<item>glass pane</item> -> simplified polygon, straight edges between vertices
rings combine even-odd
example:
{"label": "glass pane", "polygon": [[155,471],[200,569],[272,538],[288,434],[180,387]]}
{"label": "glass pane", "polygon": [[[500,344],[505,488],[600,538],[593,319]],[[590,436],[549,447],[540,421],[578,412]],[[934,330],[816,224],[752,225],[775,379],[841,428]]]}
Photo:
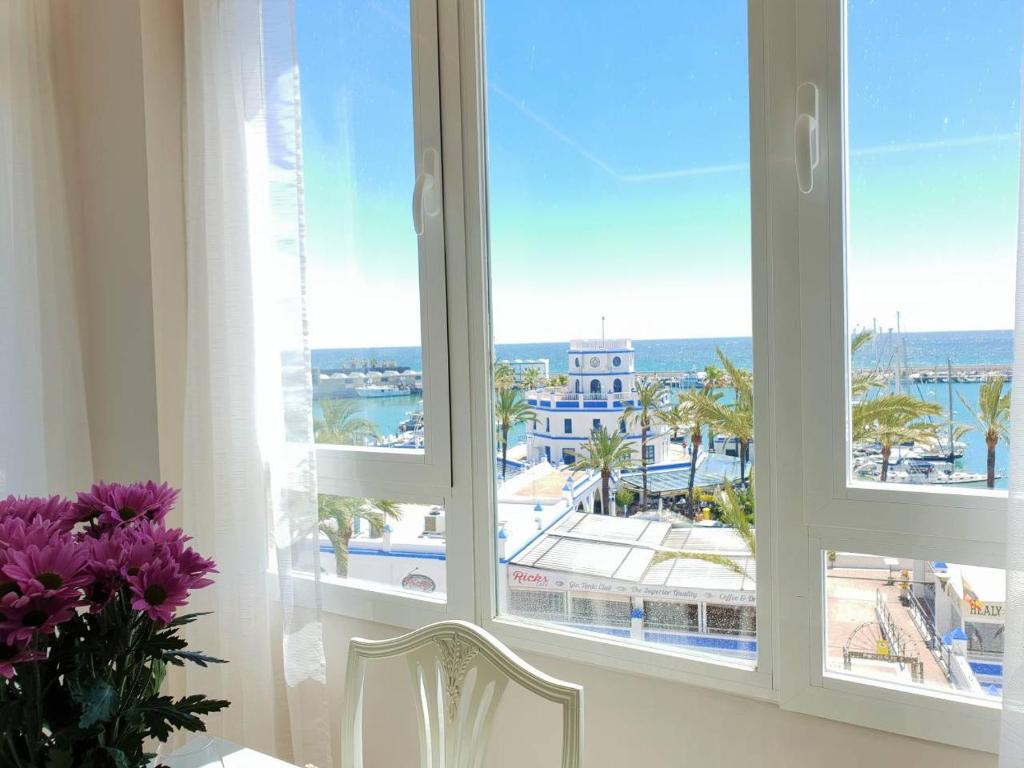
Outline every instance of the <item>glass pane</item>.
{"label": "glass pane", "polygon": [[828,673],[991,699],[1000,699],[1002,691],[1005,572],[1000,569],[904,558],[830,551],[825,554],[825,581],[827,600],[827,649],[825,667]]}
{"label": "glass pane", "polygon": [[356,585],[367,585],[441,597],[446,595],[446,515],[443,506],[403,503],[384,500],[326,495],[319,496],[321,571],[327,579],[341,579]]}
{"label": "glass pane", "polygon": [[854,481],[924,484],[936,488],[1006,488],[1006,434],[1009,406],[1018,208],[1022,34],[1024,7],[1020,3],[977,0],[940,4],[925,0],[848,0],[847,278],[848,322],[852,352],[852,443],[851,476]]}
{"label": "glass pane", "polygon": [[383,0],[371,4],[357,0],[297,0],[296,22],[302,108],[302,129],[309,328],[312,357],[316,440],[323,443],[423,450],[422,373],[418,245],[408,205],[415,178],[415,145],[413,111],[412,49],[409,0]]}
{"label": "glass pane", "polygon": [[644,14],[616,3],[527,2],[486,4],[490,252],[495,361],[494,379],[500,612],[633,642],[723,654],[750,661],[756,657],[753,474],[750,188],[746,3],[649,3]]}

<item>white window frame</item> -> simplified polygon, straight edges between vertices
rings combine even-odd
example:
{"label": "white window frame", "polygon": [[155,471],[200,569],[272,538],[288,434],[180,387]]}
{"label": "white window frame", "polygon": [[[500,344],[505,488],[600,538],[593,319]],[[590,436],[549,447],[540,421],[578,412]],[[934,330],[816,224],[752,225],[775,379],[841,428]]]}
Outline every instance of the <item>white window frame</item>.
{"label": "white window frame", "polygon": [[[787,441],[804,446],[800,465],[788,468],[779,481],[801,491],[793,506],[783,506],[778,556],[780,677],[780,703],[788,709],[958,746],[993,752],[998,750],[999,705],[949,694],[824,672],[826,599],[824,593],[824,551],[849,551],[998,567],[1004,566],[1006,493],[880,486],[851,479],[848,443],[850,365],[846,322],[845,253],[845,60],[846,0],[797,0],[792,19],[780,19],[772,77],[780,109],[772,118],[773,144],[788,144],[794,166],[778,168],[773,183],[796,213],[797,230],[772,252],[797,290],[776,298],[775,315],[802,338],[794,366],[778,383],[794,396],[788,407],[801,416],[802,430],[788,429]],[[795,191],[796,88],[807,81],[818,85],[820,160],[809,195]]]}
{"label": "white window frame", "polygon": [[[431,53],[417,63],[417,136],[424,136],[421,117],[436,128],[429,145],[439,149],[444,178],[442,215],[435,218],[436,258],[421,263],[425,379],[442,402],[429,409],[439,417],[427,423],[427,453],[420,457],[371,450],[318,446],[320,492],[444,505],[450,521],[447,534],[447,601],[360,584],[324,582],[324,609],[395,626],[413,627],[445,617],[474,620],[515,648],[772,701],[786,709],[949,744],[990,751],[997,749],[998,707],[901,687],[834,677],[824,673],[824,550],[843,550],[1001,566],[1005,541],[1004,496],[878,488],[848,483],[846,445],[848,360],[846,355],[842,175],[842,71],[840,56],[845,0],[748,0],[754,376],[757,407],[758,662],[755,668],[708,654],[670,650],[498,615],[490,293],[484,73],[483,0],[409,0],[423,22],[415,34],[419,51]],[[810,80],[819,85],[821,160],[811,195],[797,193],[794,130],[797,84]],[[972,532],[963,520],[966,510],[974,515]]]}
{"label": "white window frame", "polygon": [[[436,491],[450,488],[452,471],[446,264],[445,251],[445,212],[443,207],[436,216],[422,215],[422,233],[418,236],[420,321],[421,334],[425,447],[423,451],[321,444],[317,446],[318,476],[322,492],[343,495],[360,495],[391,498],[387,493],[392,487]],[[417,180],[433,176],[434,189],[444,190],[442,150],[437,4],[432,0],[410,2],[410,14],[415,170]],[[439,158],[436,167],[431,167],[430,157]]]}
{"label": "white window frame", "polygon": [[[450,336],[449,317],[457,318],[465,300],[465,280],[459,281],[459,211],[445,203],[452,187],[457,189],[460,170],[455,164],[453,182],[445,184],[450,163],[443,151],[441,109],[439,6],[435,0],[410,0],[410,15],[416,178],[431,172],[442,202],[439,214],[423,217],[422,234],[418,237],[421,334],[424,389],[425,450],[417,451],[317,444],[318,493],[444,506],[449,523],[446,538],[446,596],[419,595],[390,586],[357,580],[327,579],[322,580],[323,609],[356,618],[410,628],[451,617],[472,618],[473,593],[471,576],[472,522],[468,502],[468,474],[452,469],[468,462],[468,445],[453,441],[453,432],[468,433],[465,415],[450,405],[468,397],[464,347],[457,333]],[[428,163],[429,151],[437,152],[438,164]],[[313,605],[313,593],[297,596]],[[413,227],[412,211],[407,226]],[[410,202],[415,188],[409,186]]]}
{"label": "white window frame", "polygon": [[[618,671],[627,671],[729,691],[761,699],[774,699],[773,683],[772,578],[772,450],[758,451],[757,510],[758,565],[757,625],[758,659],[756,667],[707,654],[666,649],[498,615],[493,425],[492,346],[487,221],[486,147],[483,13],[482,0],[442,0],[442,9],[449,8],[458,25],[460,59],[459,86],[462,166],[465,182],[460,203],[465,214],[465,255],[467,262],[471,400],[475,545],[476,621],[513,647],[581,661]],[[766,146],[755,141],[751,145],[753,320],[754,331],[755,389],[759,443],[770,431],[772,412],[768,348],[769,265],[766,247],[767,207]],[[751,136],[764,135],[763,0],[748,1]],[[446,58],[442,60],[442,92],[449,81],[445,74]]]}

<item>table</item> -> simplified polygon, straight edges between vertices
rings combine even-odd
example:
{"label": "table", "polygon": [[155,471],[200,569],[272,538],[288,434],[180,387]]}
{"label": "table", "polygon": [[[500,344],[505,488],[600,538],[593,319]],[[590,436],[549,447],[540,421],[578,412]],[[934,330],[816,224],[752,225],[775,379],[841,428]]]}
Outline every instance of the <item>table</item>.
{"label": "table", "polygon": [[[212,740],[216,751],[221,757],[224,768],[296,768],[296,766],[247,748],[241,747],[223,739],[215,738]],[[210,764],[201,756],[196,756],[193,761],[182,762],[180,766],[176,764],[175,768],[207,768]],[[198,740],[194,738],[187,743],[179,752],[184,752]],[[215,768],[221,768],[215,761],[212,765]],[[207,739],[200,737],[204,743]]]}

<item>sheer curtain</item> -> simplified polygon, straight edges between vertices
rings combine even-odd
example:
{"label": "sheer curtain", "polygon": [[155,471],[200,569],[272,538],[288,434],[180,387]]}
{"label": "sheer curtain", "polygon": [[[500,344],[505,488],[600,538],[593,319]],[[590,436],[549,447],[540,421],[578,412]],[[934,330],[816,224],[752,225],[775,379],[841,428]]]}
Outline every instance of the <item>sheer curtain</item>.
{"label": "sheer curtain", "polygon": [[66,493],[87,486],[93,477],[79,334],[73,279],[74,274],[63,165],[51,68],[51,40],[48,4],[31,0],[4,0],[0,8],[0,302],[0,402],[18,405],[0,409],[0,495]]}
{"label": "sheer curtain", "polygon": [[[191,672],[188,687],[231,700],[232,706],[211,727],[225,738],[302,763],[331,764],[325,666],[319,610],[319,557],[309,355],[306,337],[299,93],[292,3],[284,0],[187,0],[185,4],[186,116],[186,211],[188,262],[188,355],[183,509],[186,527],[219,563],[218,583],[195,608],[216,614],[195,626],[194,644],[232,662],[221,668]],[[267,572],[276,572],[276,582],[268,583]]]}

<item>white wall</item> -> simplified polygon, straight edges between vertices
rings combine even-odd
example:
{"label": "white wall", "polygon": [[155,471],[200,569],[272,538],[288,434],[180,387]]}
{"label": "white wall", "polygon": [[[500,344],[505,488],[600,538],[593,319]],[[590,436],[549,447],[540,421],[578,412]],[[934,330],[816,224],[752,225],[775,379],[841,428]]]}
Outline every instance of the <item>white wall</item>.
{"label": "white wall", "polygon": [[[585,689],[585,765],[590,768],[697,766],[704,768],[747,766],[759,768],[852,768],[893,766],[941,768],[994,768],[996,757],[783,711],[776,706],[709,690],[625,674],[611,673],[581,664],[524,653],[527,659],[547,673],[582,684]],[[415,765],[418,753],[408,672],[401,664],[389,662],[369,677],[365,716],[367,768]],[[556,754],[558,737],[554,709],[517,694],[510,694],[497,714],[494,739],[486,765],[490,768],[554,765],[545,756]],[[324,621],[328,639],[328,671],[333,700],[342,701],[346,641],[351,636],[382,638],[401,633],[396,628],[329,615]],[[336,733],[339,713],[335,711]]]}
{"label": "white wall", "polygon": [[[88,359],[88,392],[97,474],[110,478],[168,477],[173,480],[180,450],[181,358],[184,347],[184,236],[180,205],[180,100],[181,12],[177,0],[53,0],[65,44],[59,77],[68,110],[65,141],[77,151],[77,212],[82,240],[80,280],[89,308],[83,350]],[[782,767],[925,766],[932,768],[992,768],[994,757],[786,712],[774,706],[711,691],[624,674],[608,673],[585,665],[531,655],[527,658],[549,673],[584,684],[586,694],[586,765],[590,768],[685,765]],[[370,674],[366,722],[367,768],[415,765],[418,753],[406,669],[397,663]],[[543,755],[552,754],[557,736],[549,710],[511,694],[499,716],[488,768],[552,765]],[[324,617],[335,734],[339,731],[347,640],[354,635],[384,637],[399,633],[399,629],[330,615]]]}

